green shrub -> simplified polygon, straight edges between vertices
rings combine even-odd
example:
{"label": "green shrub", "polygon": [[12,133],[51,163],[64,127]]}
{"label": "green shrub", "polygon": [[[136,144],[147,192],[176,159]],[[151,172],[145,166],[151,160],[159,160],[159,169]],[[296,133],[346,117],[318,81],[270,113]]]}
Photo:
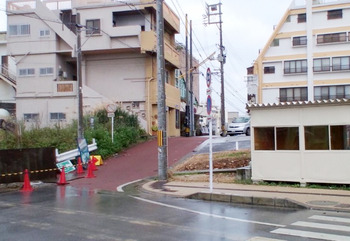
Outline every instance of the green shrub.
{"label": "green shrub", "polygon": [[[114,142],[112,142],[111,133],[111,118],[108,117],[106,110],[102,109],[97,111],[94,115],[84,117],[84,136],[89,144],[91,143],[93,138],[96,140],[98,149],[92,154],[101,155],[104,159],[134,144],[143,140],[142,138],[146,135],[145,131],[141,129],[136,115],[128,115],[130,114],[118,108],[115,113],[114,124]],[[34,128],[26,131],[22,126],[21,136],[18,136],[12,133],[0,130],[0,149],[32,148],[47,147],[52,147],[57,148],[60,153],[77,148],[77,121],[74,122],[64,127],[58,125],[51,128]],[[94,125],[90,126],[90,119],[94,118]]]}

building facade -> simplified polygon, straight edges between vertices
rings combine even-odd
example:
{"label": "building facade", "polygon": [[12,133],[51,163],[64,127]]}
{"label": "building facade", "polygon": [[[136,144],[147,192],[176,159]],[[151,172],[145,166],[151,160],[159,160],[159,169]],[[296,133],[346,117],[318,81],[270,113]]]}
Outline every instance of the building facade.
{"label": "building facade", "polygon": [[248,103],[271,103],[304,100],[314,100],[344,98],[350,98],[350,49],[350,33],[350,0],[305,0],[305,4],[297,5],[300,1],[294,1],[281,19],[267,43],[261,51],[252,68],[248,68]]}
{"label": "building facade", "polygon": [[[20,120],[24,120],[27,125],[34,124],[41,126],[48,126],[60,123],[66,123],[78,118],[77,79],[77,71],[78,35],[81,37],[81,52],[82,56],[81,69],[84,115],[113,103],[138,116],[141,126],[150,134],[153,127],[157,125],[157,84],[156,43],[156,4],[145,0],[118,2],[102,0],[92,1],[87,0],[27,1],[17,1],[7,0],[8,17],[7,54],[15,59],[17,72],[16,116]],[[180,67],[179,54],[175,47],[175,34],[179,33],[179,19],[164,2],[164,15],[165,29],[164,33],[165,49],[165,65],[167,120],[168,136],[178,136],[180,132],[180,108],[181,104],[180,91],[175,85],[175,70]]]}
{"label": "building facade", "polygon": [[[321,183],[350,184],[350,179],[347,173],[349,166],[348,158],[350,149],[350,108],[349,104],[350,92],[350,34],[350,0],[306,0],[304,1],[294,1],[286,12],[252,67],[248,68],[248,107],[251,117],[251,126],[252,132],[251,145],[252,159],[251,164],[253,181],[277,181],[298,182],[304,185],[308,183]],[[303,6],[296,3],[304,2]],[[341,167],[340,171],[334,166]]]}
{"label": "building facade", "polygon": [[0,109],[6,110],[6,113],[15,115],[15,110],[16,112],[15,106],[16,84],[16,79],[14,71],[14,64],[11,58],[7,56],[7,47],[6,32],[0,32],[0,68],[1,66],[0,75]]}

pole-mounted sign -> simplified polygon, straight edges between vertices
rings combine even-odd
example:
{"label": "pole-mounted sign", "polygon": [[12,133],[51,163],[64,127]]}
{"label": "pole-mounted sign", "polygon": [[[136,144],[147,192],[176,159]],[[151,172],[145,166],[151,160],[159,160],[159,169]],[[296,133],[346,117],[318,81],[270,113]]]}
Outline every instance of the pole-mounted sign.
{"label": "pole-mounted sign", "polygon": [[207,114],[210,116],[212,108],[212,100],[210,95],[208,95],[207,98]]}
{"label": "pole-mounted sign", "polygon": [[207,68],[206,79],[207,87],[209,88],[211,84],[211,72],[210,68]]}
{"label": "pole-mounted sign", "polygon": [[111,117],[111,135],[112,143],[114,143],[114,123],[115,111],[117,110],[117,106],[114,104],[108,104],[106,107],[106,111],[108,112],[107,115],[110,119]]}

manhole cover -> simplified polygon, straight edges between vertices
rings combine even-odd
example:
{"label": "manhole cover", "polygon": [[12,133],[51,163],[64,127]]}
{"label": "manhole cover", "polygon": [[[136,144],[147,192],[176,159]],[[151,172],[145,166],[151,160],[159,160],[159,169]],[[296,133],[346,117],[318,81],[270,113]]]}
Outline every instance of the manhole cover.
{"label": "manhole cover", "polygon": [[329,201],[315,200],[316,201],[311,201],[307,202],[308,204],[322,206],[334,206],[340,203],[337,202]]}

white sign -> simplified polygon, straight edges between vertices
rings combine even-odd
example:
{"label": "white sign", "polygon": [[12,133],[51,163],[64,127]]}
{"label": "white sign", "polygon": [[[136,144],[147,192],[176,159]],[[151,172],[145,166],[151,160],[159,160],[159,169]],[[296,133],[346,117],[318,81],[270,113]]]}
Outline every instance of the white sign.
{"label": "white sign", "polygon": [[107,116],[111,118],[114,117],[115,117],[115,113],[107,113]]}
{"label": "white sign", "polygon": [[116,111],[117,107],[115,104],[111,104],[107,105],[106,109],[108,113],[114,113]]}

